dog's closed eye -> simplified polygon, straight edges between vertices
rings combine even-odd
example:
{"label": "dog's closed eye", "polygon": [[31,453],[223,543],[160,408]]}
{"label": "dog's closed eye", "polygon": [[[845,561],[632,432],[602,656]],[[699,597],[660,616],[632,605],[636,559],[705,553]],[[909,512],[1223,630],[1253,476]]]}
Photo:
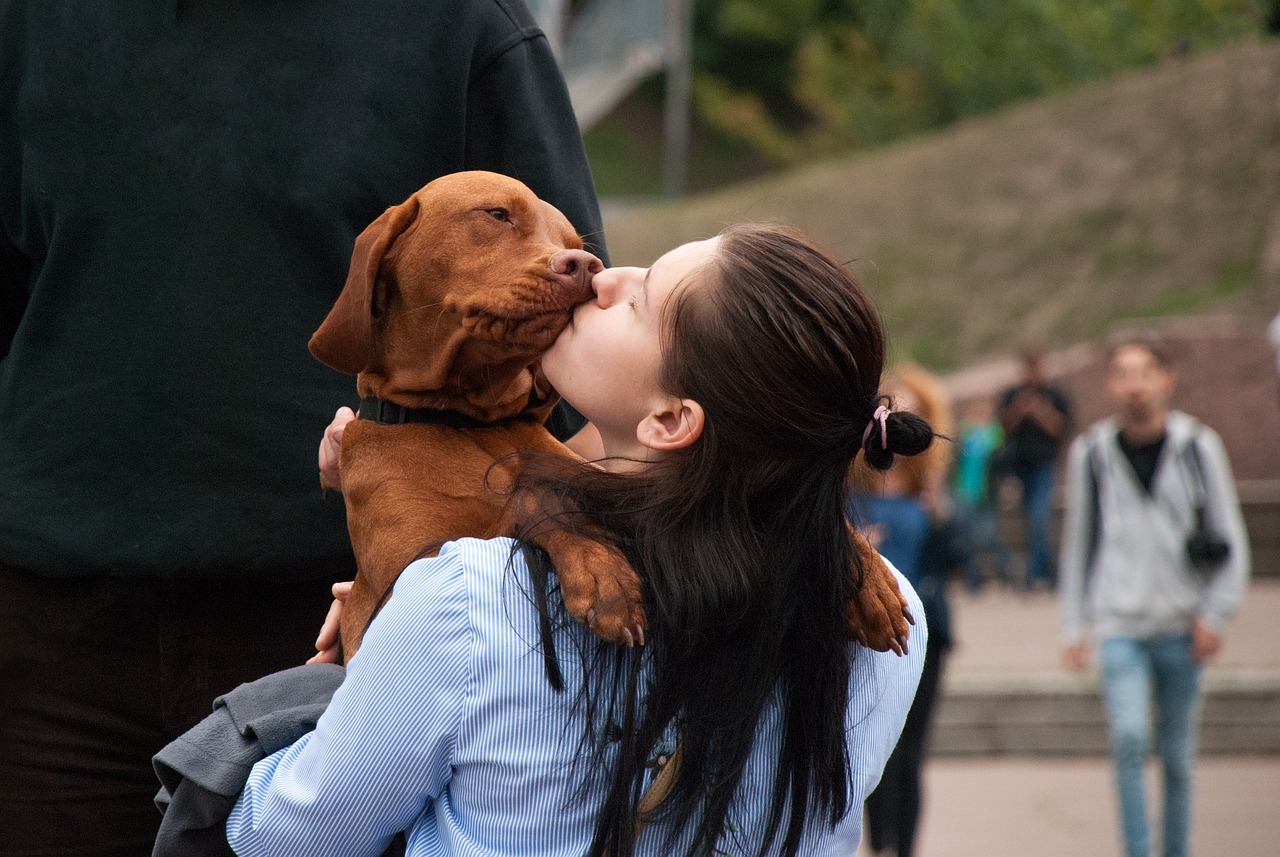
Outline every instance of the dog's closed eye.
{"label": "dog's closed eye", "polygon": [[508,222],[510,218],[509,211],[503,208],[492,208],[486,210],[486,213],[495,219],[502,222]]}

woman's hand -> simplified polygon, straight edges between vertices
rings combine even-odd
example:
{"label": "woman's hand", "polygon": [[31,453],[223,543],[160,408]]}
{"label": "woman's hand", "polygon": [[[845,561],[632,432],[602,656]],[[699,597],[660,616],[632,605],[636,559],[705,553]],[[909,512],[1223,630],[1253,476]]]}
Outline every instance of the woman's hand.
{"label": "woman's hand", "polygon": [[349,597],[354,581],[345,581],[333,584],[332,591],[335,599],[331,605],[324,621],[316,642],[317,654],[309,659],[306,663],[339,663],[339,625],[344,602]]}
{"label": "woman's hand", "polygon": [[325,430],[319,449],[318,458],[321,487],[342,492],[342,482],[339,462],[342,437],[347,424],[356,418],[355,412],[350,408],[345,406],[338,409],[333,420]]}

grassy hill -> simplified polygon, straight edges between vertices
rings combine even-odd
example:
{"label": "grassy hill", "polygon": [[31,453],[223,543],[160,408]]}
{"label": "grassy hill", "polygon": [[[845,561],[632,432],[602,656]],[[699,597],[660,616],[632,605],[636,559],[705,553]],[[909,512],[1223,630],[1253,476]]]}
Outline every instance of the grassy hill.
{"label": "grassy hill", "polygon": [[1050,348],[1097,339],[1125,320],[1211,312],[1255,319],[1260,327],[1280,308],[1280,43],[1251,41],[1201,56],[1171,58],[1158,67],[1021,106],[877,152],[832,161],[674,204],[606,208],[606,236],[614,264],[644,264],[683,241],[712,234],[728,222],[763,219],[794,223],[854,265],[884,314],[896,358],[912,357],[942,372],[1006,353],[1029,341]]}

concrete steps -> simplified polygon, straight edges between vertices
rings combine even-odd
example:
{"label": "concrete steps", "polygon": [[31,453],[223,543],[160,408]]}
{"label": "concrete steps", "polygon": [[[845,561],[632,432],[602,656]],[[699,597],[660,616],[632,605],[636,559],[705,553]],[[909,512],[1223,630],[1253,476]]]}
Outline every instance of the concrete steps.
{"label": "concrete steps", "polygon": [[[1096,669],[1076,674],[1061,666],[1057,599],[1050,593],[1025,594],[992,586],[974,596],[955,584],[949,590],[955,644],[944,667],[941,695],[932,724],[931,753],[948,757],[1013,756],[1096,756],[1107,754],[1107,736]],[[1256,575],[1220,652],[1204,673],[1205,698],[1200,741],[1202,753],[1212,755],[1280,756],[1280,620],[1280,577]]]}
{"label": "concrete steps", "polygon": [[[1102,755],[1107,752],[1107,735],[1097,675],[1081,676],[1060,671],[1014,673],[964,673],[947,675],[932,727],[931,753],[946,756],[1018,755],[1048,755],[1059,756]],[[1200,737],[1202,754],[1280,754],[1280,668],[1210,669],[1204,674],[1205,700]]]}

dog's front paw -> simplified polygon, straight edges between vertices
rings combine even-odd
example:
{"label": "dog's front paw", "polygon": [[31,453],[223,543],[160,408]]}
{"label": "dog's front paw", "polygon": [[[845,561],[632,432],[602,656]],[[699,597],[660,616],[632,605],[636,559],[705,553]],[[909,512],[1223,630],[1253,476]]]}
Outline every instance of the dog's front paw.
{"label": "dog's front paw", "polygon": [[877,651],[893,651],[899,655],[906,655],[908,648],[909,624],[914,624],[914,618],[893,574],[875,549],[856,531],[852,536],[863,570],[863,583],[857,595],[846,606],[850,637],[865,646]]}
{"label": "dog's front paw", "polygon": [[584,623],[600,637],[615,643],[629,645],[644,644],[645,618],[642,593],[639,578],[622,553],[615,548],[592,540],[560,533],[554,544],[545,546],[556,570],[565,607],[576,620]]}

